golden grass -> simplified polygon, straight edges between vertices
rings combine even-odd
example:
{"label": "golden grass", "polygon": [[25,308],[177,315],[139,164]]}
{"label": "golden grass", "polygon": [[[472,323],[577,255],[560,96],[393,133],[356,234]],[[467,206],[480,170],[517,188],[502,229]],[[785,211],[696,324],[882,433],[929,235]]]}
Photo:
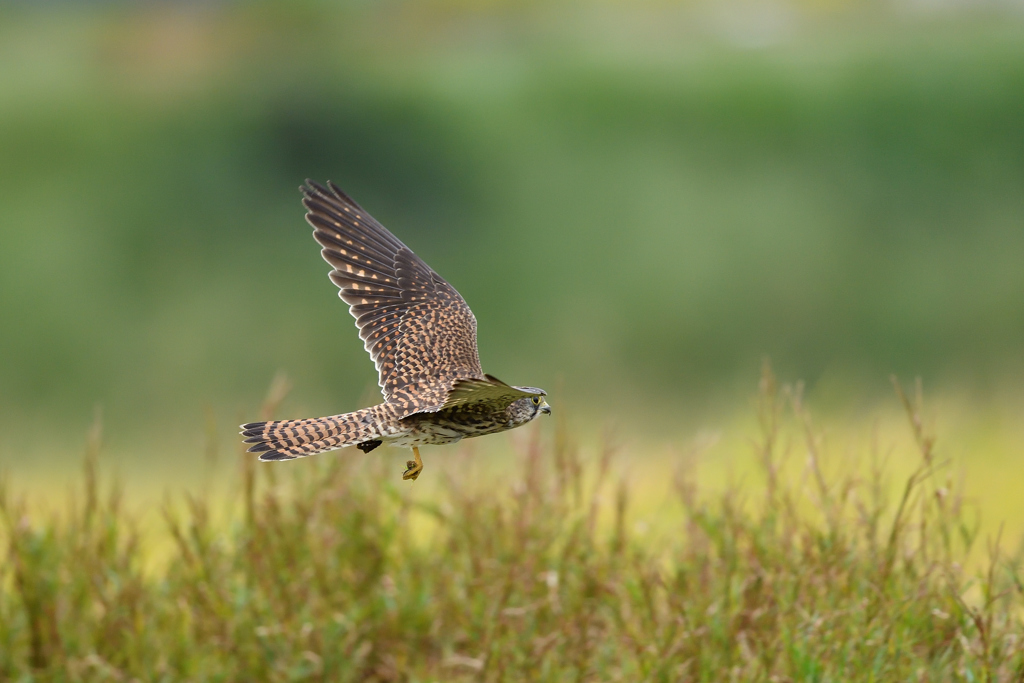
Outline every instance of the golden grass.
{"label": "golden grass", "polygon": [[[1024,599],[1019,554],[1007,554],[997,542],[980,543],[975,517],[938,455],[922,414],[920,395],[903,400],[918,463],[905,475],[894,471],[883,442],[868,435],[864,451],[831,458],[827,440],[811,420],[798,388],[780,388],[766,371],[757,403],[753,470],[707,487],[697,446],[660,470],[633,467],[629,450],[606,447],[598,458],[584,458],[563,423],[549,444],[535,430],[516,440],[515,464],[492,468],[469,450],[428,464],[431,479],[411,485],[397,478],[394,461],[374,456],[326,457],[270,468],[243,457],[240,477],[164,503],[158,526],[141,518],[96,473],[96,435],[77,496],[68,499],[59,514],[30,514],[31,502],[5,486],[0,497],[0,533],[8,555],[0,570],[0,680],[450,681],[591,680],[842,680],[1009,681],[1024,678]],[[672,498],[650,495],[655,470]]]}

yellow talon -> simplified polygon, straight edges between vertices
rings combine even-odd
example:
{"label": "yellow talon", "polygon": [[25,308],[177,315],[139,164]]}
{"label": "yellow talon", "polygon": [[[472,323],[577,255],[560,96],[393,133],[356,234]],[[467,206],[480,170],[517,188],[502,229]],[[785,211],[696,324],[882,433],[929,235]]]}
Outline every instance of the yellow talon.
{"label": "yellow talon", "polygon": [[414,446],[413,449],[415,460],[407,461],[407,469],[403,474],[403,480],[416,480],[423,469],[423,465],[418,448]]}

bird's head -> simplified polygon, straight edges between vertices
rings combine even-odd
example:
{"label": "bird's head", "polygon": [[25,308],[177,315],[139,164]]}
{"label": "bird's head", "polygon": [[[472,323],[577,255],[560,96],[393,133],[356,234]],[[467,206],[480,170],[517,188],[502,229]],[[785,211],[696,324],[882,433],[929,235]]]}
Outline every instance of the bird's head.
{"label": "bird's head", "polygon": [[532,387],[514,387],[514,388],[531,394],[531,396],[521,398],[513,402],[508,409],[510,419],[517,425],[529,422],[541,414],[551,414],[551,409],[545,399],[546,394],[544,390]]}

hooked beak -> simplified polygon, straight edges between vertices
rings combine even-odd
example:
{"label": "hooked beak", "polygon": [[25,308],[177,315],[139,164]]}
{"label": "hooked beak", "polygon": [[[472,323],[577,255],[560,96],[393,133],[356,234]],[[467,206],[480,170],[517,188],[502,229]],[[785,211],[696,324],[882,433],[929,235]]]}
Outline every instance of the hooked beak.
{"label": "hooked beak", "polygon": [[543,413],[547,415],[551,415],[551,408],[546,400],[542,400],[538,408],[538,411]]}

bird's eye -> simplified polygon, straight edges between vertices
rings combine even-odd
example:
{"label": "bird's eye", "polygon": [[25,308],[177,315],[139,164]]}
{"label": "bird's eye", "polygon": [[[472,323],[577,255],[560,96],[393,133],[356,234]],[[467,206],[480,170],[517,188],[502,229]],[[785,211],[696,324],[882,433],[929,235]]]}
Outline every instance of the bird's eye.
{"label": "bird's eye", "polygon": [[541,400],[539,396],[534,396],[532,399],[532,403],[535,405],[539,405],[540,401]]}

